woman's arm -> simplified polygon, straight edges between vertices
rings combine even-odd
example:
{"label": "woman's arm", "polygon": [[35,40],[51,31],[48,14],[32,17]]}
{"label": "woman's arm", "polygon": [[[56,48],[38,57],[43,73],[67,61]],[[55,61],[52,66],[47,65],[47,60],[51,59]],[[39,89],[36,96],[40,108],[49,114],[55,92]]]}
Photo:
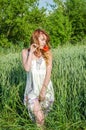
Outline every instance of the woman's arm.
{"label": "woman's arm", "polygon": [[49,83],[51,75],[52,67],[52,55],[50,51],[49,50],[49,55],[48,64],[46,69],[46,73],[43,84],[40,94],[40,98],[39,96],[40,100],[44,100],[47,87]]}
{"label": "woman's arm", "polygon": [[28,49],[23,49],[22,52],[22,60],[23,66],[26,72],[27,71],[28,72],[30,70],[31,66],[32,54],[33,53],[29,51],[28,53]]}
{"label": "woman's arm", "polygon": [[37,48],[39,46],[34,43],[30,46],[29,52],[28,53],[28,49],[23,49],[22,54],[22,60],[24,68],[27,72],[30,70],[31,66],[32,58],[33,58],[33,54]]}
{"label": "woman's arm", "polygon": [[50,51],[49,54],[48,64],[46,68],[46,74],[44,79],[43,86],[47,87],[49,83],[51,75],[52,67],[52,55]]}

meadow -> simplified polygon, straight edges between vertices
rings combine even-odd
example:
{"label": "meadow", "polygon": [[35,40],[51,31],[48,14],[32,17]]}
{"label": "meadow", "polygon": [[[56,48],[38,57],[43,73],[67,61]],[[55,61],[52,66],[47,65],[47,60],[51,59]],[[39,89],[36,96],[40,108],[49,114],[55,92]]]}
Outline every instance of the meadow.
{"label": "meadow", "polygon": [[[55,101],[53,106],[45,122],[46,128],[46,130],[86,130],[86,46],[84,45],[81,46],[79,45],[74,46],[70,45],[71,46],[60,47],[60,46],[56,49],[52,49],[53,55],[53,62],[52,75],[51,77],[53,84],[55,95]],[[1,53],[0,56],[0,130],[38,130],[38,129],[35,124],[31,121],[29,117],[28,112],[23,103],[23,96],[25,87],[26,79],[26,73],[22,65],[21,56],[21,52],[13,52],[9,51],[8,53]]]}

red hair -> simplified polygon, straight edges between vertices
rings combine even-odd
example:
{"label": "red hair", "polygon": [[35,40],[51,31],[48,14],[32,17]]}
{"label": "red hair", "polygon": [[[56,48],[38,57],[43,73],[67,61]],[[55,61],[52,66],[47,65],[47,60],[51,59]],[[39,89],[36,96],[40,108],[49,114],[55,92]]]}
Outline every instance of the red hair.
{"label": "red hair", "polygon": [[35,43],[39,45],[39,40],[38,39],[41,33],[42,34],[46,36],[46,43],[49,48],[50,48],[50,43],[49,45],[50,39],[49,35],[43,30],[41,29],[36,29],[33,33],[31,37],[31,39],[30,44],[31,44]]}
{"label": "red hair", "polygon": [[45,48],[40,50],[38,47],[35,52],[36,55],[41,51],[44,58],[46,62],[47,65],[48,63],[49,57],[49,53],[48,53],[50,49],[50,43],[49,45],[50,39],[49,35],[43,30],[41,29],[36,29],[33,33],[31,37],[31,39],[30,44],[36,43],[34,44],[40,45],[39,41],[38,37],[39,39],[40,34],[42,34],[46,36],[46,44]]}

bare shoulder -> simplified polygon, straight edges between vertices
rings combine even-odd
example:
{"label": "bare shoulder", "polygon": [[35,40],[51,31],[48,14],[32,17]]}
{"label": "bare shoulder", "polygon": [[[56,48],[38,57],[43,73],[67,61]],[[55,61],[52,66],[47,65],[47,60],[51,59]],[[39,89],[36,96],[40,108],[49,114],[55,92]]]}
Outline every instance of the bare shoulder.
{"label": "bare shoulder", "polygon": [[28,49],[27,50],[26,48],[22,50],[22,54],[26,53]]}
{"label": "bare shoulder", "polygon": [[28,51],[28,49],[26,48],[22,50],[22,56],[27,55]]}

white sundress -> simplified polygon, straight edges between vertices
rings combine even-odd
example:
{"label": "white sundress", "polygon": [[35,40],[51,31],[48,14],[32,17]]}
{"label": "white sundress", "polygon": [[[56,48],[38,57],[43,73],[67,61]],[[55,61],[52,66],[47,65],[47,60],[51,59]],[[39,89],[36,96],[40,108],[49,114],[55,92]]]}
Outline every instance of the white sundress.
{"label": "white sundress", "polygon": [[[39,98],[40,91],[42,87],[46,72],[46,65],[45,61],[43,57],[38,58],[40,59],[36,59],[32,60],[31,67],[30,71],[28,72],[27,73],[27,79],[25,91],[24,96],[24,104],[28,109],[29,113],[31,112],[32,114],[34,105],[34,100],[38,100]],[[54,93],[53,86],[51,80],[50,80],[48,85],[47,88],[46,93],[45,100],[40,102],[40,104],[45,113],[46,114],[47,114],[51,107],[54,101]],[[30,116],[32,119],[31,115]]]}

